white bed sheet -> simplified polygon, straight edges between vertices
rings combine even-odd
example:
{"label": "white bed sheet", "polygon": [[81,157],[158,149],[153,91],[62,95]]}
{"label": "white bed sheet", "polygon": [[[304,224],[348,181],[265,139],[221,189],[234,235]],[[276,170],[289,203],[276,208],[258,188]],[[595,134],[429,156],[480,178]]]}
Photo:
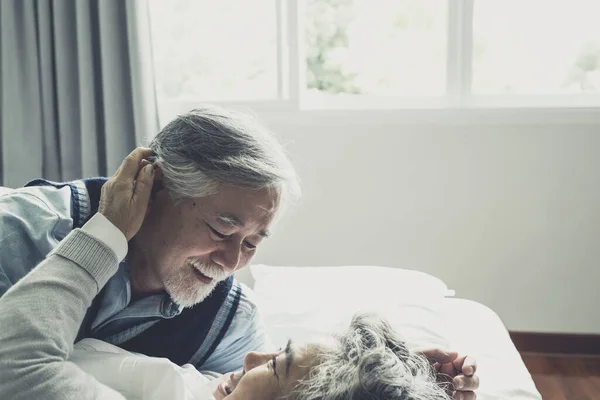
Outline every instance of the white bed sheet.
{"label": "white bed sheet", "polygon": [[476,392],[479,400],[502,400],[506,399],[521,400],[538,400],[542,399],[519,353],[511,340],[507,330],[498,315],[489,308],[477,302],[463,299],[447,298],[444,302],[443,313],[447,326],[448,341],[452,349],[474,356],[478,363],[478,374],[480,378],[480,390]]}

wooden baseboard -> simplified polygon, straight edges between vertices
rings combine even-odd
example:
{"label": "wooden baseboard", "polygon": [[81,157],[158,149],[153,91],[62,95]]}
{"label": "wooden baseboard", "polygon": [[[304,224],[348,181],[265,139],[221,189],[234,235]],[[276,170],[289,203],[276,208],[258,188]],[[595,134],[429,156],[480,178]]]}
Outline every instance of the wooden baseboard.
{"label": "wooden baseboard", "polygon": [[595,356],[600,355],[600,335],[584,334],[539,333],[529,332],[510,332],[510,336],[515,346],[519,352],[541,353],[556,354],[591,355]]}

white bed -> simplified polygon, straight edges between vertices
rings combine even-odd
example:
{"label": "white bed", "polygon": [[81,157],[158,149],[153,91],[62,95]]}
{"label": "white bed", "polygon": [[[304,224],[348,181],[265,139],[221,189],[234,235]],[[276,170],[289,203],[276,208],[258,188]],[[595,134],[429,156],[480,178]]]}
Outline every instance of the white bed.
{"label": "white bed", "polygon": [[336,267],[276,267],[260,265],[251,267],[252,279],[241,279],[252,285],[269,335],[277,347],[291,337],[298,340],[309,340],[311,336],[338,331],[347,327],[352,315],[358,310],[379,312],[385,315],[396,329],[404,336],[409,346],[442,346],[473,356],[477,359],[480,388],[477,392],[479,400],[542,400],[534,383],[499,316],[489,308],[474,301],[446,297],[452,292],[439,279],[423,273],[403,269],[368,266]]}
{"label": "white bed", "polygon": [[522,400],[542,400],[541,396],[537,390],[530,374],[511,340],[507,331],[498,315],[487,307],[474,301],[461,299],[447,298],[444,302],[444,308],[443,315],[449,328],[448,342],[451,348],[466,354],[474,355],[478,363],[478,371],[481,381],[480,389],[477,391],[478,399],[483,400],[509,399]]}

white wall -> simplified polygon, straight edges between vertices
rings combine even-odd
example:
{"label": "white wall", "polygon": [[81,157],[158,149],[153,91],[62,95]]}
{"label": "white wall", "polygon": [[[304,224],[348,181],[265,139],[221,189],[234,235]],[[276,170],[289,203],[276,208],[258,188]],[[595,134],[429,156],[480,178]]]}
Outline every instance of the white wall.
{"label": "white wall", "polygon": [[[318,122],[266,118],[265,122],[287,143],[302,178],[304,195],[299,204],[275,227],[275,233],[261,249],[254,262],[276,265],[332,265],[365,264],[393,266],[420,270],[441,278],[462,297],[478,301],[496,310],[510,330],[583,333],[600,333],[600,319],[597,307],[600,302],[600,125],[488,125],[468,126],[424,124],[413,126],[392,123]],[[455,315],[459,320],[469,315]]]}

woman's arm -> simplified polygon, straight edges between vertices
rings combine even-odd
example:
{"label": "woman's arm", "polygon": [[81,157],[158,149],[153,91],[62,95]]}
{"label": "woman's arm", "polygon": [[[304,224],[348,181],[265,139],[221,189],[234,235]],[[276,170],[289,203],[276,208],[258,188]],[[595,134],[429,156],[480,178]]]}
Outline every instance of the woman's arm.
{"label": "woman's arm", "polygon": [[127,157],[118,171],[103,187],[100,210],[83,228],[73,230],[46,259],[7,291],[0,299],[0,396],[10,399],[125,399],[121,395],[100,383],[67,360],[73,350],[73,343],[86,312],[92,301],[108,280],[117,271],[119,260],[125,256],[127,242],[137,231],[143,221],[152,184],[153,174],[151,167],[139,173],[142,160],[150,154],[150,150],[138,148]]}
{"label": "woman's arm", "polygon": [[[87,309],[99,291],[118,268],[118,260],[115,252],[83,230],[77,229],[68,235],[46,259],[10,289],[0,300],[0,380],[0,393],[10,399],[29,399],[33,398],[56,399],[82,399],[117,398],[124,398],[115,392],[99,383],[67,360],[73,349],[73,343]],[[104,217],[98,214],[96,220]]]}
{"label": "woman's arm", "polygon": [[[73,349],[73,343],[87,309],[99,291],[118,268],[117,254],[103,243],[86,232],[85,228],[72,231],[47,258],[9,290],[0,300],[0,381],[0,393],[8,398],[15,399],[43,398],[48,399],[86,399],[113,398],[124,398],[115,392],[99,383],[67,360]],[[103,216],[98,214],[90,225],[99,226],[98,222],[111,225]]]}

